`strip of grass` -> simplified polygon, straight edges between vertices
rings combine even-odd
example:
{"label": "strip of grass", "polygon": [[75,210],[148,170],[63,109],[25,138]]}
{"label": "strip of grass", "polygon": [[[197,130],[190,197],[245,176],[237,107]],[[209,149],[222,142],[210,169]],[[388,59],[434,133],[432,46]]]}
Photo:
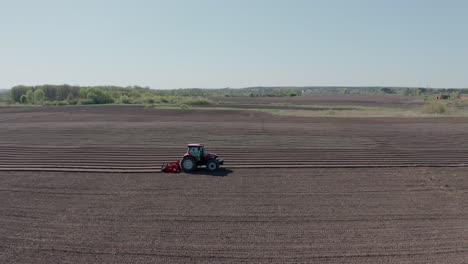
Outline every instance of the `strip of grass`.
{"label": "strip of grass", "polygon": [[[241,108],[219,107],[195,107],[192,109],[215,110],[248,111],[253,111],[278,115],[288,116],[309,117],[319,117],[342,118],[420,118],[433,118],[456,117],[468,117],[468,111],[463,111],[453,110],[443,114],[437,113],[427,113],[422,110],[424,109],[414,109],[410,110],[397,108],[388,108],[368,107],[357,110],[321,110],[287,109],[275,109]],[[176,107],[171,109],[177,109]]]}
{"label": "strip of grass", "polygon": [[287,107],[292,109],[297,108],[309,108],[313,110],[361,110],[365,111],[366,110],[377,109],[381,109],[384,107],[372,107],[357,105],[316,105],[312,104],[304,105],[300,105],[288,103],[272,103],[271,106],[278,106]]}
{"label": "strip of grass", "polygon": [[43,107],[40,105],[23,104],[19,104],[17,103],[13,104],[2,102],[0,102],[0,107],[11,107],[24,108],[39,107]]}
{"label": "strip of grass", "polygon": [[275,114],[280,115],[284,113],[285,111],[286,110],[276,109],[246,109],[249,110],[254,110],[260,112]]}
{"label": "strip of grass", "polygon": [[[264,112],[268,112],[272,114],[289,116],[310,117],[319,117],[342,118],[410,118],[431,118],[438,117],[436,118],[453,117],[468,117],[468,111],[456,111],[448,113],[440,114],[442,113],[425,113],[421,111],[417,110],[408,110],[376,111],[349,110],[341,111],[327,110],[321,111],[299,110],[290,110],[270,111],[263,109],[250,109],[255,111]],[[270,110],[276,110],[275,108]]]}

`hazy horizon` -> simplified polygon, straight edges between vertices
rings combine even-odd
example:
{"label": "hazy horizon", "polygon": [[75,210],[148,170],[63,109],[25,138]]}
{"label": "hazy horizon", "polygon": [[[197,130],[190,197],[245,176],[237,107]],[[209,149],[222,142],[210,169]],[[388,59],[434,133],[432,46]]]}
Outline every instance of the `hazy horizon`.
{"label": "hazy horizon", "polygon": [[159,89],[187,88],[194,87],[207,88],[273,86],[325,86],[467,88],[468,35],[464,33],[468,27],[468,2],[460,0],[439,1],[433,0],[396,1],[346,0],[316,1],[270,1],[262,0],[216,1],[212,0],[186,1],[105,0],[99,1],[41,0],[6,1],[0,10],[0,43],[1,71],[0,87],[8,89],[16,85],[65,84],[87,86],[103,84],[121,86],[139,85]]}
{"label": "hazy horizon", "polygon": [[13,87],[5,88],[0,87],[0,90],[9,90],[14,87],[22,85],[27,86],[33,86],[54,85],[52,86],[66,85],[84,87],[96,87],[103,86],[128,87],[136,86],[146,88],[158,90],[185,89],[238,89],[259,88],[263,87],[267,88],[271,87],[292,88],[411,88],[416,89],[416,88],[439,89],[468,89],[468,87],[427,87],[405,86],[387,86],[383,85],[367,86],[351,86],[347,85],[327,86],[315,86],[311,85],[299,86],[288,85],[284,86],[279,86],[275,85],[269,86],[257,86],[235,87],[187,87],[165,88],[154,88],[152,87],[139,85],[137,84],[125,86],[121,85],[109,85],[103,84],[99,85],[72,85],[65,83],[63,84],[43,84],[27,85],[21,84],[13,86]]}

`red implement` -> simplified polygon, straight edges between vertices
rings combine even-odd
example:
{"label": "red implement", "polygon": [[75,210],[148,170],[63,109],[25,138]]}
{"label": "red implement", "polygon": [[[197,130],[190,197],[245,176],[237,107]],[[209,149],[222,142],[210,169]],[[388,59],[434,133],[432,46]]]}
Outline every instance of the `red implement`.
{"label": "red implement", "polygon": [[162,164],[161,168],[161,172],[172,173],[179,173],[181,172],[180,161],[179,162],[178,160],[171,163],[166,163]]}

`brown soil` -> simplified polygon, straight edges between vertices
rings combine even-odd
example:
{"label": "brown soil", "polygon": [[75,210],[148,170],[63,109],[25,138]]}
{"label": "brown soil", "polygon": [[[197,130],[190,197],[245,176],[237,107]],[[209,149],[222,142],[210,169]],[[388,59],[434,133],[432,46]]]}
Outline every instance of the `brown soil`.
{"label": "brown soil", "polygon": [[331,167],[432,166],[466,166],[468,162],[468,121],[463,118],[430,119],[364,118],[351,119],[329,118],[307,118],[276,116],[270,114],[246,111],[182,110],[158,110],[129,106],[65,107],[31,109],[25,108],[0,108],[0,114],[2,134],[0,138],[0,169],[74,169],[95,169],[133,172],[138,171],[155,171],[163,161],[177,160],[185,149],[185,144],[193,142],[205,143],[208,149],[222,156],[231,168],[252,167]]}
{"label": "brown soil", "polygon": [[[246,111],[172,110],[157,110],[138,107],[86,107],[16,108],[0,108],[0,263],[210,263],[214,262],[295,263],[466,263],[468,243],[467,171],[468,119],[459,118],[441,119],[355,119],[286,117]],[[177,159],[184,151],[185,143],[200,142],[227,160],[224,169],[212,174],[202,170],[194,174],[157,174],[160,163]]]}

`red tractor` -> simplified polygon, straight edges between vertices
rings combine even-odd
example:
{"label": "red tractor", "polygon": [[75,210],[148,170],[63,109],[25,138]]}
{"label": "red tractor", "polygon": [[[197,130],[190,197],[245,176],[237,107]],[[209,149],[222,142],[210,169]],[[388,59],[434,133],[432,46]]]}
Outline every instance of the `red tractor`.
{"label": "red tractor", "polygon": [[218,159],[217,155],[213,153],[205,153],[203,144],[187,144],[187,151],[184,155],[180,163],[181,169],[185,172],[192,172],[199,166],[206,165],[206,168],[211,171],[214,171],[218,169],[220,165],[224,163],[222,159]]}

